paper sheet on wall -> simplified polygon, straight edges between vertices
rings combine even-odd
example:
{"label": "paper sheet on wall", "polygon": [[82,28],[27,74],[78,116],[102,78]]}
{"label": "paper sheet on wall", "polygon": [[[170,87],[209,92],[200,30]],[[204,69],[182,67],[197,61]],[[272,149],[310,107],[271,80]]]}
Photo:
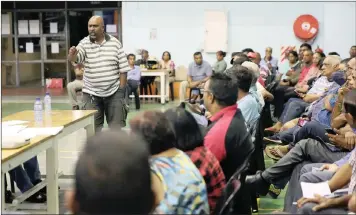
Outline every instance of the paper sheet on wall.
{"label": "paper sheet on wall", "polygon": [[51,43],[51,53],[55,53],[53,54],[59,53],[59,43],[55,42],[56,43]]}
{"label": "paper sheet on wall", "polygon": [[30,42],[28,43],[26,43],[26,53],[33,53],[34,51],[34,44]]}
{"label": "paper sheet on wall", "polygon": [[7,14],[2,14],[1,19],[1,33],[4,34],[10,34],[10,24],[9,15]]}
{"label": "paper sheet on wall", "polygon": [[109,33],[117,33],[117,29],[115,24],[107,24],[106,27],[106,32]]}
{"label": "paper sheet on wall", "polygon": [[55,34],[58,33],[58,23],[56,22],[50,22],[50,32],[51,34]]}
{"label": "paper sheet on wall", "polygon": [[30,34],[40,34],[39,25],[39,20],[29,20],[29,28]]}
{"label": "paper sheet on wall", "polygon": [[150,40],[156,40],[157,38],[157,29],[156,28],[152,28],[150,31]]}
{"label": "paper sheet on wall", "polygon": [[28,29],[28,20],[18,20],[18,34],[23,35],[29,34]]}

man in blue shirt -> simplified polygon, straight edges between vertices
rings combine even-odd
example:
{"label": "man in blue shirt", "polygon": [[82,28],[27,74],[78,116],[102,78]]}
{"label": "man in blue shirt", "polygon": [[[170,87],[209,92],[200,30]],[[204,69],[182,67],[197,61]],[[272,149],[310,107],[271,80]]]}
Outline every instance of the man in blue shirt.
{"label": "man in blue shirt", "polygon": [[185,100],[186,90],[188,88],[194,89],[192,91],[192,100],[196,101],[195,100],[198,98],[199,90],[197,89],[203,89],[205,84],[212,74],[212,68],[208,62],[203,60],[202,54],[201,52],[198,52],[194,53],[194,62],[193,62],[189,65],[187,77],[187,81],[186,81],[181,82],[179,94],[181,103]]}
{"label": "man in blue shirt", "polygon": [[272,49],[271,47],[267,47],[265,51],[265,57],[261,60],[260,65],[263,66],[267,66],[272,73],[272,74],[276,74],[276,72],[278,69],[278,59],[273,57],[272,54]]}
{"label": "man in blue shirt", "polygon": [[128,63],[131,69],[128,73],[127,77],[128,89],[128,93],[129,97],[133,92],[134,94],[136,107],[136,111],[140,109],[140,101],[138,93],[138,88],[140,84],[141,75],[141,71],[139,66],[135,65],[135,58],[136,58],[134,54],[130,54],[127,56],[128,62]]}
{"label": "man in blue shirt", "polygon": [[259,112],[259,105],[256,99],[249,92],[253,77],[252,71],[248,70],[248,68],[239,65],[235,65],[226,71],[227,73],[231,73],[236,77],[238,86],[238,98],[237,103],[238,107],[241,111],[246,123],[249,130],[252,128],[253,130],[254,125],[256,125],[260,115]]}

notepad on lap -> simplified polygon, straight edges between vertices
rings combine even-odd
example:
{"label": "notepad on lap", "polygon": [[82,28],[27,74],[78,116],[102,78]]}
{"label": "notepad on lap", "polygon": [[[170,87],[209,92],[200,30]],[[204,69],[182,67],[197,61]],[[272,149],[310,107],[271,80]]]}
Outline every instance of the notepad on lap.
{"label": "notepad on lap", "polygon": [[301,182],[301,186],[304,198],[315,198],[315,196],[313,195],[317,194],[322,196],[326,196],[331,194],[331,192],[328,182],[316,183],[311,183]]}

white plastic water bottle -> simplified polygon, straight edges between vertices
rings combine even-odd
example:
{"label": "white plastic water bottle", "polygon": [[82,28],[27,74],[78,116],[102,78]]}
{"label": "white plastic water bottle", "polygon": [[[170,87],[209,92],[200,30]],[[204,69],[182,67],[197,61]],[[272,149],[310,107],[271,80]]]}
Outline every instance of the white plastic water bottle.
{"label": "white plastic water bottle", "polygon": [[41,123],[42,123],[43,119],[43,106],[41,101],[40,98],[36,98],[34,105],[34,110],[35,122],[36,124]]}
{"label": "white plastic water bottle", "polygon": [[44,106],[45,112],[46,114],[50,114],[51,112],[51,98],[49,93],[47,92],[44,98]]}

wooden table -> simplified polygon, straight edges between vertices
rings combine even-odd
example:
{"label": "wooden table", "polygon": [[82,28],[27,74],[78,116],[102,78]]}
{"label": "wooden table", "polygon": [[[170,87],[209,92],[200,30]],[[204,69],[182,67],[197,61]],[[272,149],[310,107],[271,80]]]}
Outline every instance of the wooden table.
{"label": "wooden table", "polygon": [[[43,125],[36,125],[34,121],[34,111],[24,111],[13,114],[2,119],[3,122],[13,120],[18,120],[29,121],[28,126],[31,127],[49,127],[64,126],[63,130],[58,134],[54,136],[50,135],[44,136],[37,136],[31,139],[29,144],[17,149],[2,149],[2,167],[1,171],[4,180],[4,173],[22,164],[26,161],[37,155],[43,151],[46,151],[46,180],[36,186],[15,199],[15,200],[11,206],[12,209],[16,209],[17,204],[22,202],[28,197],[42,188],[47,185],[47,214],[59,214],[58,187],[58,140],[67,135],[82,128],[86,129],[87,137],[91,136],[95,134],[94,125],[94,115],[97,110],[52,110],[51,114],[44,117]],[[4,181],[3,179],[2,188],[2,212],[5,208]]]}
{"label": "wooden table", "polygon": [[[152,76],[156,77],[159,76],[160,78],[160,95],[141,95],[138,97],[143,98],[160,98],[161,102],[161,104],[165,104],[166,100],[169,101],[169,71],[167,70],[162,69],[159,69],[155,70],[141,70],[141,76]],[[132,96],[130,95],[130,97],[134,97]]]}

